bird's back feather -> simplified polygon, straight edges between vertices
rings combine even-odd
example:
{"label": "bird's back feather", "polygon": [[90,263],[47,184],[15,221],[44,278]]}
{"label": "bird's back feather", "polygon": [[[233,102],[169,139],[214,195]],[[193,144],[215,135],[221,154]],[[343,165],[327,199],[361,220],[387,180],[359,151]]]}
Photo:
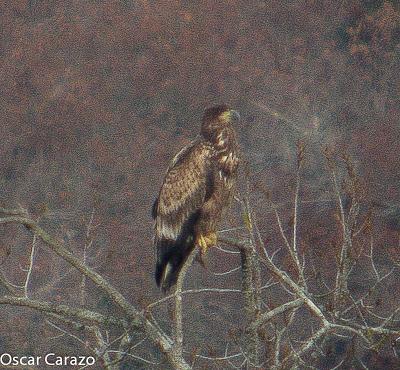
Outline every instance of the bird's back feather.
{"label": "bird's back feather", "polygon": [[212,184],[213,171],[211,158],[213,154],[212,147],[200,140],[195,140],[182,150],[178,154],[173,160],[167,172],[158,197],[153,207],[153,216],[155,220],[155,238],[154,242],[157,256],[156,271],[155,276],[157,285],[165,291],[175,284],[180,270],[194,246],[195,234],[194,227],[200,215],[200,209],[209,195]]}
{"label": "bird's back feather", "polygon": [[219,105],[206,110],[204,114],[200,132],[201,136],[184,148],[176,155],[166,173],[158,198],[154,204],[152,213],[155,220],[155,233],[154,244],[157,252],[156,273],[156,282],[164,292],[176,283],[180,271],[187,258],[198,240],[202,236],[215,234],[217,226],[222,216],[222,211],[229,204],[237,175],[237,168],[239,163],[238,148],[235,132],[232,124],[239,116],[237,112],[232,110],[227,105]]}

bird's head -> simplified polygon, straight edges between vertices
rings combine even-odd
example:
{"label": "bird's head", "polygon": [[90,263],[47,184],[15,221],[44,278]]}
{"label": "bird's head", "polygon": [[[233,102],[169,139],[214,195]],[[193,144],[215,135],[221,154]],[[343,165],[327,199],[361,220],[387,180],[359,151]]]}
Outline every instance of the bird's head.
{"label": "bird's head", "polygon": [[219,105],[206,109],[204,114],[202,124],[201,133],[205,138],[209,139],[215,135],[215,133],[228,126],[230,126],[236,122],[239,121],[240,117],[239,113],[235,110],[226,105]]}

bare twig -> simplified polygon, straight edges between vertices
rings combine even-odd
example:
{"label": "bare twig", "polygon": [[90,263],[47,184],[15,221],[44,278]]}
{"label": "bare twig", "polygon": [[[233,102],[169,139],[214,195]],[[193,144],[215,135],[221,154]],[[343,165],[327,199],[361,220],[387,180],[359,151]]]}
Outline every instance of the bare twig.
{"label": "bare twig", "polygon": [[184,264],[179,274],[177,281],[175,293],[174,295],[175,299],[174,324],[174,328],[173,337],[174,341],[173,350],[177,356],[182,357],[183,349],[183,337],[182,298],[182,289],[187,271],[193,263],[194,260],[198,252],[199,251],[195,248],[189,255]]}
{"label": "bare twig", "polygon": [[261,325],[265,325],[268,321],[272,319],[276,316],[289,310],[300,306],[304,303],[303,299],[298,298],[298,299],[286,303],[281,305],[270,311],[264,313],[260,315],[258,319],[251,323],[251,327],[255,329],[258,329]]}
{"label": "bare twig", "polygon": [[352,242],[349,228],[346,219],[344,207],[335,169],[330,156],[326,154],[327,159],[337,200],[339,208],[340,216],[340,221],[342,229],[343,238],[342,247],[340,252],[339,261],[339,265],[336,276],[336,288],[334,298],[335,306],[337,310],[341,297],[348,291],[347,280],[350,268],[350,259],[349,252],[352,246]]}
{"label": "bare twig", "polygon": [[[296,351],[292,351],[292,353],[285,358],[282,362],[282,367],[286,367],[286,363],[290,363],[294,360],[302,361],[301,360],[301,356],[313,347],[314,347],[320,338],[324,335],[330,330],[332,329],[330,325],[326,324],[313,334],[307,341],[300,349]],[[294,369],[296,368],[295,366]]]}
{"label": "bare twig", "polygon": [[[87,253],[93,242],[91,233],[94,216],[94,209],[93,207],[90,217],[89,221],[86,227],[85,241],[83,249],[83,262],[86,266],[87,262]],[[80,289],[81,297],[81,303],[82,307],[85,303],[86,293],[86,276],[82,274],[81,281]]]}
{"label": "bare twig", "polygon": [[107,352],[108,344],[104,338],[100,329],[96,326],[93,326],[90,328],[94,335],[96,339],[97,344],[97,348],[95,348],[95,352],[97,356],[101,359],[106,370],[118,370],[119,368],[111,359],[109,352],[108,350]]}
{"label": "bare twig", "polygon": [[298,236],[298,218],[299,204],[300,182],[300,173],[304,158],[304,144],[299,142],[298,147],[297,160],[296,183],[294,203],[293,224],[293,235],[292,252],[291,254],[298,272],[300,280],[300,285],[307,289],[306,280],[304,274],[304,269],[300,261],[297,242]]}
{"label": "bare twig", "polygon": [[34,234],[31,246],[31,250],[29,262],[29,265],[25,282],[24,287],[24,291],[25,297],[29,298],[28,297],[28,292],[29,284],[31,277],[33,269],[35,253],[36,237]]}
{"label": "bare twig", "polygon": [[0,284],[6,289],[8,293],[15,295],[18,295],[18,290],[16,289],[17,287],[8,281],[8,279],[4,276],[2,272],[0,270]]}
{"label": "bare twig", "polygon": [[241,257],[242,279],[242,290],[245,304],[244,308],[247,315],[248,324],[245,331],[244,342],[245,354],[251,365],[259,365],[260,340],[257,328],[252,327],[250,323],[254,320],[257,320],[260,314],[261,306],[261,283],[260,270],[256,246],[257,242],[254,235],[257,231],[257,226],[253,220],[253,214],[250,205],[248,193],[243,202],[244,220],[248,230],[249,236],[249,248],[239,248]]}
{"label": "bare twig", "polygon": [[120,292],[109,283],[98,273],[83,263],[79,258],[75,256],[63,246],[63,244],[55,239],[46,232],[34,221],[26,217],[14,216],[0,218],[0,224],[14,223],[18,223],[25,226],[50,247],[50,249],[95,283],[99,288],[106,292],[111,299],[127,314],[131,321],[131,325],[137,329],[142,330],[146,333],[156,346],[160,348],[161,352],[165,354],[170,363],[177,368],[182,369],[189,369],[189,366],[182,357],[173,350],[171,339],[162,332],[139,311],[126,300]]}
{"label": "bare twig", "polygon": [[91,351],[91,352],[95,353],[95,349],[87,345],[87,343],[79,337],[76,335],[64,329],[52,322],[48,320],[45,321],[51,326],[56,329],[64,335],[66,335],[74,339],[79,342],[85,347],[89,348]]}
{"label": "bare twig", "polygon": [[103,325],[115,325],[119,327],[127,326],[127,323],[122,320],[114,318],[115,317],[105,316],[96,312],[81,308],[74,308],[66,305],[50,303],[48,302],[35,300],[24,297],[17,297],[5,296],[0,298],[0,305],[6,305],[23,306],[46,313],[52,313],[69,318],[77,318],[77,319]]}
{"label": "bare twig", "polygon": [[[380,350],[387,339],[395,343],[400,337],[400,331],[398,327],[400,308],[389,310],[375,296],[383,282],[395,280],[396,263],[391,270],[376,265],[372,232],[368,254],[364,249],[364,229],[368,229],[369,219],[360,227],[357,221],[360,209],[354,171],[349,161],[345,158],[350,179],[350,203],[345,205],[340,183],[331,158],[327,156],[333,184],[335,198],[338,205],[340,226],[339,233],[341,242],[336,269],[326,276],[322,276],[323,269],[318,269],[311,259],[302,255],[299,247],[300,227],[304,222],[300,208],[305,201],[301,200],[300,174],[304,151],[300,146],[298,153],[296,184],[292,208],[293,222],[292,231],[285,230],[276,206],[272,205],[279,231],[294,269],[282,267],[282,256],[285,252],[285,247],[265,245],[266,233],[259,229],[255,212],[250,207],[249,185],[243,199],[239,200],[243,210],[243,218],[247,231],[243,239],[229,238],[219,234],[219,242],[228,248],[217,247],[221,252],[241,256],[242,289],[213,287],[183,290],[185,279],[197,252],[193,250],[184,265],[178,279],[174,293],[144,306],[142,311],[131,304],[109,283],[89,265],[87,251],[92,241],[93,211],[87,227],[86,240],[82,260],[71,253],[63,243],[52,237],[30,218],[26,211],[0,209],[0,224],[20,223],[33,233],[35,243],[40,240],[82,275],[81,289],[85,291],[86,279],[90,280],[118,306],[121,319],[83,308],[79,309],[28,298],[28,287],[32,279],[32,270],[34,266],[34,251],[31,250],[30,265],[24,287],[25,297],[17,297],[18,289],[0,274],[0,282],[11,296],[0,297],[0,303],[34,309],[73,328],[86,330],[75,335],[73,331],[57,326],[62,335],[75,336],[78,341],[80,333],[89,333],[90,346],[102,361],[105,368],[115,370],[127,357],[143,362],[144,366],[169,366],[173,368],[187,370],[195,366],[196,360],[218,368],[272,368],[276,369],[317,368],[318,359],[326,355],[325,351],[330,340],[340,338],[357,346],[357,351]],[[224,352],[210,350],[209,355],[199,353],[199,348],[188,349],[184,334],[185,294],[236,294],[243,293],[246,317],[244,330],[232,327]],[[174,312],[171,335],[167,335],[156,319],[160,311],[152,309],[173,300]],[[355,293],[348,289],[355,267],[362,267],[368,276],[363,281],[367,282]],[[164,355],[169,364],[161,363],[157,352],[147,351],[138,355],[132,350],[143,341],[148,345],[153,345]],[[238,270],[237,262],[214,276],[228,275]],[[341,368],[347,361],[348,355],[336,358],[334,368]],[[391,348],[397,358],[397,351],[393,344]],[[132,347],[133,339],[140,341]],[[82,297],[81,304],[86,303]],[[187,363],[184,356],[190,359]]]}

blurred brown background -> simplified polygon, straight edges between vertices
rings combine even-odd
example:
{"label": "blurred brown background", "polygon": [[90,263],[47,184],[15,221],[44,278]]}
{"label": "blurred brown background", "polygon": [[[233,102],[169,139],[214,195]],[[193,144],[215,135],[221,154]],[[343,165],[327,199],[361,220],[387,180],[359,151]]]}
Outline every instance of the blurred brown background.
{"label": "blurred brown background", "polygon": [[[399,93],[400,81],[400,9],[398,1],[359,0],[339,1],[138,1],[19,0],[0,3],[0,204],[9,208],[21,204],[42,219],[42,224],[80,253],[85,239],[85,227],[92,213],[96,228],[89,262],[119,287],[122,292],[138,305],[160,297],[153,280],[152,224],[150,210],[171,156],[198,132],[200,118],[205,108],[216,103],[226,102],[241,112],[242,121],[238,129],[243,150],[250,165],[252,179],[268,186],[276,203],[289,204],[293,183],[297,140],[302,139],[307,143],[306,166],[304,173],[304,197],[312,202],[303,211],[320,219],[333,207],[326,193],[332,189],[321,158],[321,147],[329,146],[337,151],[349,153],[365,184],[365,205],[375,207],[383,232],[381,246],[398,252],[400,177]],[[73,293],[79,278],[45,249],[40,249],[37,256],[32,291],[34,296],[60,301],[77,299]],[[18,340],[22,353],[46,351],[58,343],[46,341],[46,326],[24,310],[2,308],[11,324],[4,324],[0,330],[0,347],[9,350]],[[1,269],[17,283],[25,274],[19,269],[27,263],[26,247],[30,242],[29,235],[19,228],[0,226],[2,262]],[[204,316],[213,311],[223,322],[241,315],[233,309],[222,313],[218,303],[207,297],[204,301]],[[201,286],[214,283],[215,276],[195,265],[188,285]],[[213,272],[231,268],[235,263],[213,251],[209,268]],[[270,231],[267,211],[258,202],[261,221],[267,241],[276,238]],[[222,284],[239,287],[240,275],[222,280]],[[109,307],[95,293],[88,294],[102,310]],[[204,326],[197,322],[192,329],[194,343]],[[20,327],[13,327],[18,316]]]}

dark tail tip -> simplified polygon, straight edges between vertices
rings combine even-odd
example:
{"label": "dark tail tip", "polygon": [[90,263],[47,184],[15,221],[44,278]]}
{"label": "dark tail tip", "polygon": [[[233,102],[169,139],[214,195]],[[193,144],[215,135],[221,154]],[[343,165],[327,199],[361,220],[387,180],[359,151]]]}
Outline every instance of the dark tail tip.
{"label": "dark tail tip", "polygon": [[175,241],[169,240],[160,240],[157,244],[157,252],[158,250],[157,262],[155,272],[155,278],[158,288],[159,286],[164,294],[170,290],[176,283],[181,269],[193,247],[193,243]]}
{"label": "dark tail tip", "polygon": [[182,264],[176,265],[172,261],[168,261],[164,264],[160,263],[157,263],[155,275],[157,286],[161,289],[164,294],[168,292],[176,283]]}

